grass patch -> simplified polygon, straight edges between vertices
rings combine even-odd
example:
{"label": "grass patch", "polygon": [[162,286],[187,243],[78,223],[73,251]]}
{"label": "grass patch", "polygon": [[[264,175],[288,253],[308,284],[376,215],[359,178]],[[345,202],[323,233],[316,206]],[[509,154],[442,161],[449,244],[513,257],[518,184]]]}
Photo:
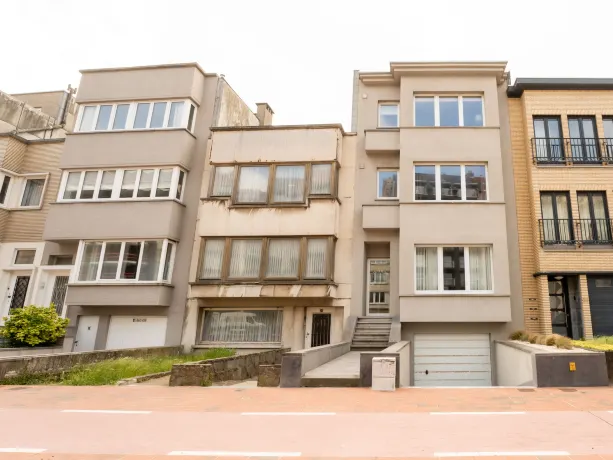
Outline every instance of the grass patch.
{"label": "grass patch", "polygon": [[567,337],[556,334],[552,334],[548,335],[528,333],[523,331],[516,331],[511,333],[509,337],[512,340],[524,341],[533,344],[537,344],[550,346],[554,346],[561,349],[573,349],[573,341]]}
{"label": "grass patch", "polygon": [[173,364],[205,360],[231,356],[235,354],[234,350],[219,348],[196,353],[184,355],[143,358],[134,358],[128,357],[105,361],[76,367],[59,375],[38,374],[34,375],[22,375],[0,380],[0,385],[39,385],[52,384],[77,386],[94,385],[111,385],[120,380],[148,374],[163,372],[171,370]]}
{"label": "grass patch", "polygon": [[577,340],[572,342],[575,347],[583,348],[600,351],[613,351],[613,336],[603,336],[601,337],[597,337],[593,339],[583,340]]}

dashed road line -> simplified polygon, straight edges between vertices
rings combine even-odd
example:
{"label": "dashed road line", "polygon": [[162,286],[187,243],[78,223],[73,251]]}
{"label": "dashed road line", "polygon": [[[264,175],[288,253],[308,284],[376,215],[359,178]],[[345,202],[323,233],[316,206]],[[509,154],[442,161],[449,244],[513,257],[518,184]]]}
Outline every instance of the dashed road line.
{"label": "dashed road line", "polygon": [[298,452],[251,452],[229,451],[172,451],[167,454],[169,456],[206,456],[229,457],[300,457],[302,453]]}
{"label": "dashed road line", "polygon": [[241,415],[244,416],[334,416],[337,414],[334,412],[242,412]]}
{"label": "dashed road line", "polygon": [[78,410],[75,409],[71,410],[63,410],[60,412],[67,413],[90,413],[111,414],[151,414],[151,411],[124,410]]}
{"label": "dashed road line", "polygon": [[527,412],[515,411],[508,412],[430,412],[430,415],[525,415]]}
{"label": "dashed road line", "polygon": [[444,452],[434,453],[434,457],[480,457],[503,456],[566,456],[570,455],[569,452],[563,451],[527,451],[523,452],[518,452]]}

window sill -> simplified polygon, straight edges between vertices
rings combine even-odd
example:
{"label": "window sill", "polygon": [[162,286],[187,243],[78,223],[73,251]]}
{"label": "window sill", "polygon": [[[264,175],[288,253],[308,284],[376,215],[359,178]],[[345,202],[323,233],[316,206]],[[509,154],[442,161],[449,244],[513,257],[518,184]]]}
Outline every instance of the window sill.
{"label": "window sill", "polygon": [[151,281],[128,281],[110,280],[108,281],[100,281],[96,282],[92,281],[82,282],[79,281],[75,282],[69,282],[68,287],[72,286],[76,287],[81,286],[146,286],[162,286],[173,287],[173,285],[167,282]]}
{"label": "window sill", "polygon": [[584,251],[589,252],[595,252],[603,250],[605,251],[609,251],[613,250],[613,244],[584,244],[580,246],[577,246],[573,244],[569,245],[552,245],[544,246],[543,249],[544,252],[580,252]]}
{"label": "window sill", "polygon": [[257,280],[200,280],[188,283],[195,286],[200,285],[327,285],[338,286],[333,280],[265,280],[261,281]]}
{"label": "window sill", "polygon": [[131,133],[154,132],[184,131],[193,137],[197,137],[190,131],[184,127],[171,127],[167,128],[142,128],[138,129],[104,130],[82,131],[75,131],[65,133],[68,135],[84,135],[97,134],[120,133]]}
{"label": "window sill", "polygon": [[[502,297],[508,297],[508,295],[498,295],[494,294],[494,291],[420,291],[415,291],[415,293],[410,297],[433,296],[445,297],[452,296],[463,296],[470,297],[479,296]],[[399,297],[407,297],[402,295]]]}
{"label": "window sill", "polygon": [[399,204],[477,204],[481,205],[490,204],[507,204],[503,201],[479,200],[415,200],[411,201],[404,201]]}
{"label": "window sill", "polygon": [[258,208],[308,208],[311,200],[321,201],[326,200],[335,201],[341,204],[339,197],[319,195],[320,196],[310,196],[306,203],[290,203],[284,204],[280,203],[262,204],[240,204],[232,203],[230,197],[202,197],[199,199],[203,202],[228,202],[227,205],[228,209],[234,209],[245,208],[249,209]]}
{"label": "window sill", "polygon": [[77,204],[100,203],[124,203],[147,202],[166,202],[173,201],[182,206],[187,206],[183,202],[175,198],[165,197],[161,197],[159,198],[135,198],[113,199],[95,199],[73,200],[61,200],[50,203],[56,205]]}

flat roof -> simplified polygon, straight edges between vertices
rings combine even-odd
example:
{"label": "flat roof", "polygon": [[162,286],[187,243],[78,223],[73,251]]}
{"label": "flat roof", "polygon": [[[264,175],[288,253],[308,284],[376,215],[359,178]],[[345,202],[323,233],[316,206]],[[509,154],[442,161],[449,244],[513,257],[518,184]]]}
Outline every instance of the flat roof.
{"label": "flat roof", "polygon": [[197,62],[191,62],[187,63],[162,64],[154,65],[139,66],[121,67],[112,67],[108,68],[88,69],[80,70],[80,74],[89,73],[105,72],[124,71],[148,70],[159,69],[175,68],[190,67],[194,67],[198,69],[203,75],[208,76],[217,76],[217,73],[206,73],[202,68]]}
{"label": "flat roof", "polygon": [[335,124],[316,124],[294,125],[265,125],[243,126],[212,127],[211,126],[210,131],[247,131],[270,130],[288,130],[311,129],[339,129],[343,135],[354,135],[355,133],[344,131],[342,124],[337,123]]}
{"label": "flat roof", "polygon": [[512,86],[508,86],[507,93],[508,97],[521,97],[524,90],[613,90],[613,78],[517,78]]}

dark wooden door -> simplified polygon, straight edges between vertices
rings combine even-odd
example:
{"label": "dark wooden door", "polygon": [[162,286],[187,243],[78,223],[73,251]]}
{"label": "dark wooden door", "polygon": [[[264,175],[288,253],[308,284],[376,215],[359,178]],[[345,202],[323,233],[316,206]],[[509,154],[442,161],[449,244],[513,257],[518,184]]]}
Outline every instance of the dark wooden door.
{"label": "dark wooden door", "polygon": [[313,314],[312,324],[311,343],[311,347],[315,347],[330,344],[331,322],[331,314]]}

